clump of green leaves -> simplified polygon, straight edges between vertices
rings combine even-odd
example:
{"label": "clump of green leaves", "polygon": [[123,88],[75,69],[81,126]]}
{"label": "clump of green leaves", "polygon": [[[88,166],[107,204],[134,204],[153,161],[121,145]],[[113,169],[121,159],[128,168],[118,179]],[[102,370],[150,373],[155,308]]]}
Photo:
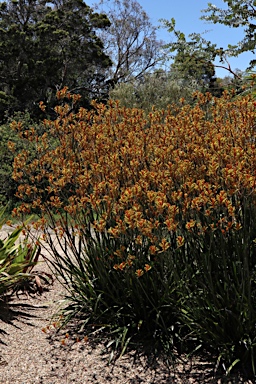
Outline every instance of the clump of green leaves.
{"label": "clump of green leaves", "polygon": [[[30,280],[35,279],[35,275],[31,273],[33,267],[37,264],[40,253],[40,247],[36,245],[32,246],[26,237],[23,242],[17,243],[23,230],[23,226],[19,226],[12,231],[4,240],[0,239],[0,297],[11,291],[13,292],[24,284]],[[3,218],[4,212],[4,208],[0,212],[0,230],[6,220]]]}

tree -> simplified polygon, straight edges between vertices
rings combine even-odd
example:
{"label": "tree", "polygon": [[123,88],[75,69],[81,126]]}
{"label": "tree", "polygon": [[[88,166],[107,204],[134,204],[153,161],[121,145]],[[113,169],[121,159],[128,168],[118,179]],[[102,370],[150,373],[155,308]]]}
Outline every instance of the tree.
{"label": "tree", "polygon": [[188,45],[186,48],[178,50],[178,51],[174,59],[174,62],[171,67],[174,71],[178,72],[180,77],[183,78],[185,83],[189,83],[194,86],[194,90],[198,90],[202,92],[210,92],[214,95],[220,97],[224,90],[217,81],[215,74],[215,69],[214,65],[207,57],[204,51],[200,49],[195,49],[193,46],[193,50],[187,49],[192,47]]}
{"label": "tree", "polygon": [[226,76],[222,78],[218,78],[217,80],[221,87],[222,87],[226,90],[233,90],[238,94],[242,93],[244,90],[244,86],[246,86],[246,82],[247,82],[246,78],[244,76],[243,72],[240,70],[237,69],[233,72],[235,72],[237,76],[235,77],[230,76]]}
{"label": "tree", "polygon": [[[109,83],[113,85],[122,82],[127,82],[142,75],[148,71],[154,68],[161,58],[161,49],[163,42],[158,40],[156,34],[157,27],[152,25],[148,16],[139,3],[135,0],[113,0],[110,7],[103,7],[100,12],[105,12],[112,25],[107,30],[101,31],[99,35],[104,43],[106,53],[111,58],[113,65],[108,71]],[[105,5],[104,0],[101,0],[98,6]]]}
{"label": "tree", "polygon": [[[235,46],[229,46],[229,54],[236,56],[242,52],[249,51],[255,54],[256,42],[256,0],[222,0],[228,5],[228,9],[222,9],[217,7],[213,4],[209,3],[207,9],[202,11],[207,14],[202,17],[202,19],[215,23],[219,23],[227,26],[235,28],[242,27],[244,28],[244,39]],[[252,60],[250,63],[251,68],[256,65],[256,60]]]}
{"label": "tree", "polygon": [[175,71],[187,83],[194,84],[194,90],[198,90],[202,92],[210,92],[216,96],[221,96],[224,89],[220,87],[215,75],[215,64],[213,64],[218,54],[217,46],[204,38],[204,37],[197,33],[190,34],[187,39],[184,33],[176,29],[175,20],[173,19],[170,21],[162,19],[162,22],[164,26],[169,32],[174,34],[174,38],[172,42],[165,45],[166,59],[168,61],[172,60],[171,69]]}
{"label": "tree", "polygon": [[[222,48],[218,48],[217,45],[206,39],[200,34],[196,33],[192,33],[186,37],[184,33],[176,29],[176,24],[174,19],[168,20],[162,19],[161,21],[168,32],[173,33],[174,37],[173,41],[165,45],[166,54],[167,60],[173,60],[172,68],[176,69],[181,73],[183,73],[183,77],[191,81],[194,79],[194,83],[200,87],[200,91],[204,92],[206,91],[210,92],[215,96],[219,97],[225,89],[215,75],[215,68],[222,68],[227,70],[234,78],[233,84],[231,88],[236,90],[237,94],[242,92],[244,87],[248,87],[244,80],[244,75],[241,71],[232,69],[229,63],[228,58],[232,53]],[[215,63],[217,58],[219,58],[219,64]]]}
{"label": "tree", "polygon": [[42,100],[49,107],[53,107],[55,102],[55,95],[57,90],[67,85],[74,92],[78,92],[82,95],[84,102],[91,97],[99,97],[105,92],[104,85],[104,70],[111,65],[110,59],[103,51],[103,44],[95,31],[109,27],[110,23],[105,15],[96,13],[81,0],[54,0],[50,1],[40,0],[11,0],[0,4],[0,117],[2,121],[5,114],[11,114],[15,111],[22,111],[27,110],[35,116],[39,111],[38,102]]}

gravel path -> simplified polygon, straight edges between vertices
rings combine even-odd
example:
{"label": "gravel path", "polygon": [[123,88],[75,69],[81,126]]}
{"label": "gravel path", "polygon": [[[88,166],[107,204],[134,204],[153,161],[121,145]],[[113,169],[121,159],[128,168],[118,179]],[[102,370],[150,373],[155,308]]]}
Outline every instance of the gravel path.
{"label": "gravel path", "polygon": [[0,344],[1,351],[0,362],[0,384],[60,384],[119,383],[126,384],[145,383],[186,383],[205,382],[202,375],[200,381],[185,376],[189,375],[180,364],[178,373],[168,369],[160,362],[158,367],[153,365],[149,367],[145,358],[141,357],[134,362],[134,357],[132,353],[127,354],[114,364],[108,365],[109,354],[104,353],[104,345],[97,345],[93,342],[83,340],[75,343],[70,337],[66,339],[65,334],[54,337],[55,331],[47,328],[57,307],[56,300],[61,297],[62,287],[56,281],[51,290],[43,293],[41,297],[27,298],[23,296],[8,304],[0,303]]}
{"label": "gravel path", "polygon": [[[62,298],[63,288],[56,280],[48,291],[44,291],[41,296],[28,297],[24,294],[8,303],[0,302],[0,384],[102,384],[106,383],[117,384],[139,384],[143,383],[154,384],[174,383],[178,384],[199,383],[225,383],[222,379],[212,378],[212,368],[205,364],[194,361],[179,364],[174,368],[170,366],[169,370],[162,362],[148,362],[145,356],[134,358],[134,353],[128,353],[113,364],[108,363],[109,356],[104,350],[104,346],[97,344],[91,340],[82,340],[76,343],[69,337],[65,337],[65,333],[56,335],[53,327],[47,328],[53,322],[52,318],[58,307],[58,301]],[[229,383],[253,383],[250,381],[244,382],[235,376]],[[41,263],[38,268],[49,272],[47,265]]]}

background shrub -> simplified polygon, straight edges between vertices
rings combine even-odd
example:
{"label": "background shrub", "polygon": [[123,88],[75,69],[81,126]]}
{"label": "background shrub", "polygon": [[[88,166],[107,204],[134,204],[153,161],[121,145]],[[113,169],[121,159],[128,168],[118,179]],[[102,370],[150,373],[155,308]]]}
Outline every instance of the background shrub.
{"label": "background shrub", "polygon": [[[38,135],[43,135],[42,127],[40,124],[33,122],[28,112],[24,113],[20,112],[15,114],[4,124],[0,125],[0,133],[1,137],[0,148],[0,175],[1,179],[0,190],[0,205],[4,206],[6,213],[11,211],[20,201],[15,195],[18,185],[18,184],[12,177],[13,167],[14,156],[22,151],[30,150],[30,157],[35,156],[34,145],[25,138],[29,129],[34,129]],[[18,132],[11,128],[11,121],[17,121],[19,128]]]}

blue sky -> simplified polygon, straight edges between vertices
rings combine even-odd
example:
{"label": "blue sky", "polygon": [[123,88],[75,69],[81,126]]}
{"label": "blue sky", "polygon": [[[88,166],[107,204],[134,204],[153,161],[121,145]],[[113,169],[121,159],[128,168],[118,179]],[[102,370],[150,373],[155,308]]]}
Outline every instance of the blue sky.
{"label": "blue sky", "polygon": [[[159,19],[169,19],[174,18],[176,21],[176,25],[177,29],[183,32],[187,35],[194,32],[201,33],[208,32],[204,34],[205,39],[217,44],[217,46],[225,48],[230,44],[235,44],[243,38],[243,30],[216,24],[207,23],[207,22],[199,19],[202,15],[201,9],[207,9],[207,5],[210,0],[137,0],[151,19],[153,25],[159,25]],[[230,58],[229,61],[232,69],[237,69],[245,70],[253,56],[253,53],[248,52],[234,58]],[[168,43],[173,40],[173,36],[165,30],[163,29],[158,31],[158,37]],[[212,0],[211,2],[222,9],[226,8],[226,3],[222,0]],[[217,76],[223,77],[229,74],[226,70],[216,69]],[[95,0],[84,0],[91,7],[95,2]],[[108,4],[112,2],[109,0]]]}

